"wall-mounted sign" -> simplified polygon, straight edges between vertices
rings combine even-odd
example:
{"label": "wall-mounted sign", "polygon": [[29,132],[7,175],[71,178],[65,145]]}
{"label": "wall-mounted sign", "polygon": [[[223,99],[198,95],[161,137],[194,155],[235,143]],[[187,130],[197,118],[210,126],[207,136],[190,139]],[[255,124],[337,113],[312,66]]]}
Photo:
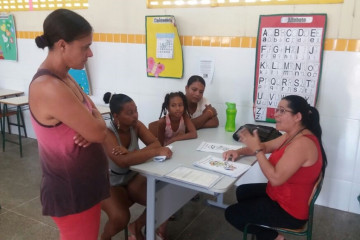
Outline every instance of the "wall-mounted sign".
{"label": "wall-mounted sign", "polygon": [[311,106],[315,106],[321,73],[325,31],[326,27],[326,14],[298,14],[294,15],[265,15],[260,16],[256,53],[255,85],[254,90],[254,115],[255,121],[261,121],[274,122],[274,116],[275,110],[281,98],[287,95],[299,95],[305,98]]}

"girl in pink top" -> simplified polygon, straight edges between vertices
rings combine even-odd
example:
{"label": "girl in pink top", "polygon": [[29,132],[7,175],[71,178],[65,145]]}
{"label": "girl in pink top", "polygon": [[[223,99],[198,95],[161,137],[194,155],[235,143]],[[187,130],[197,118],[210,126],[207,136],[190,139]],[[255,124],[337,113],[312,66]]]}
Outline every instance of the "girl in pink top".
{"label": "girl in pink top", "polygon": [[[159,121],[158,134],[158,138],[161,144],[164,146],[168,145],[176,141],[197,138],[197,134],[196,129],[189,116],[187,108],[187,101],[185,95],[179,91],[166,94],[162,108]],[[166,115],[161,118],[162,114]]]}

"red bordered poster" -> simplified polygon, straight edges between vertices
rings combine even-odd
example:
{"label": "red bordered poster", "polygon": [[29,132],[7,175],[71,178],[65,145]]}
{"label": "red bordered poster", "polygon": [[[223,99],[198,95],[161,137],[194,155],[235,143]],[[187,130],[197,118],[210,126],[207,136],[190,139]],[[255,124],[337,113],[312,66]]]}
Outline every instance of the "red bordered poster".
{"label": "red bordered poster", "polygon": [[287,95],[299,95],[305,98],[311,106],[315,106],[321,73],[327,14],[293,14],[291,15],[260,15],[259,28],[257,41],[255,79],[254,96],[254,115],[255,121],[261,121],[274,122],[274,116],[275,110],[281,98]]}

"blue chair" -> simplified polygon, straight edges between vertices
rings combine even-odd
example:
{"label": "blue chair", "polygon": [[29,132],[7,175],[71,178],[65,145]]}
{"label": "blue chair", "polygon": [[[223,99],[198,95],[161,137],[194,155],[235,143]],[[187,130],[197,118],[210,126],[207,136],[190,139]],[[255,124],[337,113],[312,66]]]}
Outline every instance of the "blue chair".
{"label": "blue chair", "polygon": [[321,190],[323,182],[323,174],[321,173],[315,185],[311,196],[309,200],[309,217],[307,223],[302,227],[304,228],[296,229],[290,229],[274,227],[259,224],[247,223],[245,227],[243,233],[243,240],[247,240],[247,235],[248,227],[251,225],[265,228],[288,234],[299,236],[307,236],[307,240],[311,240],[312,238],[313,217],[314,213],[314,208],[315,202]]}

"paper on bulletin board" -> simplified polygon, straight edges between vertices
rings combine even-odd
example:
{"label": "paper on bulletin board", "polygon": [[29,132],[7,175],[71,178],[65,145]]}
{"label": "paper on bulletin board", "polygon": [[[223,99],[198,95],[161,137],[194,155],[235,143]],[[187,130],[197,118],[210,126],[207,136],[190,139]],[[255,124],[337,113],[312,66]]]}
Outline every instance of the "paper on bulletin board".
{"label": "paper on bulletin board", "polygon": [[206,84],[210,84],[212,82],[213,78],[213,77],[215,66],[214,60],[207,59],[203,59],[199,61],[199,71],[198,69],[199,74],[198,75],[202,77],[205,80]]}
{"label": "paper on bulletin board", "polygon": [[147,76],[152,77],[182,78],[183,74],[183,55],[180,40],[175,22],[175,17],[170,15],[162,15],[158,16],[146,16],[146,50]]}
{"label": "paper on bulletin board", "polygon": [[275,122],[274,118],[275,110],[282,97],[289,95],[299,95],[305,98],[311,106],[315,106],[321,74],[327,14],[287,14],[285,15],[264,15],[260,16],[257,42],[256,55],[255,81],[254,94],[254,117],[255,121],[260,121]]}
{"label": "paper on bulletin board", "polygon": [[16,61],[17,59],[17,48],[16,33],[14,19],[13,15],[4,15],[0,16],[0,60],[12,60]]}

